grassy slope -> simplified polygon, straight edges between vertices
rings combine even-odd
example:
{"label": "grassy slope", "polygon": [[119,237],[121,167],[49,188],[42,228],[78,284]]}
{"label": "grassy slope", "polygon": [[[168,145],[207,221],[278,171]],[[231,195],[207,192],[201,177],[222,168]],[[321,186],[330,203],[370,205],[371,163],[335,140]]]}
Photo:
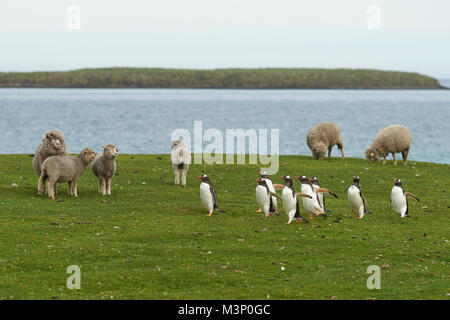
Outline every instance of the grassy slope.
{"label": "grassy slope", "polygon": [[380,89],[385,88],[401,89],[424,88],[440,88],[439,82],[434,78],[415,73],[387,71],[364,69],[322,69],[278,68],[254,69],[225,69],[203,70],[150,68],[105,68],[103,69],[85,69],[61,72],[0,73],[0,87],[65,87],[80,88],[241,88],[245,89],[260,88],[370,88]]}
{"label": "grassy slope", "polygon": [[[37,178],[31,168],[31,157],[24,155],[1,155],[0,160],[0,298],[32,298],[169,299],[242,299],[329,299],[333,296],[343,299],[420,299],[424,298],[447,299],[450,288],[449,264],[450,174],[448,165],[410,162],[409,167],[375,164],[358,159],[315,161],[308,157],[282,156],[280,174],[318,176],[323,184],[338,194],[340,199],[330,199],[327,206],[333,211],[327,220],[315,219],[311,225],[285,225],[286,216],[280,204],[281,216],[264,219],[256,212],[254,189],[259,167],[255,165],[194,165],[189,171],[188,188],[174,187],[168,155],[120,155],[113,196],[105,198],[97,194],[95,178],[88,168],[80,183],[78,200],[65,195],[65,187],[60,185],[59,202],[36,196]],[[417,194],[422,200],[419,204],[410,200],[411,219],[400,219],[391,210],[388,198],[394,176],[403,178],[405,189]],[[194,177],[204,172],[209,174],[217,189],[219,204],[226,212],[207,217],[199,199],[198,183]],[[373,214],[357,221],[348,208],[346,193],[352,175],[361,175],[361,185]],[[381,290],[367,290],[366,285],[366,268],[372,264],[390,266],[381,273]],[[65,285],[68,275],[64,271],[71,264],[80,265],[82,274],[81,290],[68,290]],[[343,223],[333,222],[339,216]]]}

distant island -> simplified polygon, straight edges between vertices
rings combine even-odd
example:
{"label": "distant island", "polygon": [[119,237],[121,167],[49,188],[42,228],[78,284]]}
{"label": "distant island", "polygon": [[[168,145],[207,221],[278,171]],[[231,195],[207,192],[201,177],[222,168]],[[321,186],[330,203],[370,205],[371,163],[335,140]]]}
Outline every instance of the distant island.
{"label": "distant island", "polygon": [[440,89],[444,87],[434,78],[416,73],[362,69],[321,69],[287,68],[241,69],[217,69],[205,70],[183,69],[145,68],[101,68],[97,69],[84,69],[69,71],[39,72],[16,72],[0,73],[0,87],[39,88],[213,88],[236,89]]}

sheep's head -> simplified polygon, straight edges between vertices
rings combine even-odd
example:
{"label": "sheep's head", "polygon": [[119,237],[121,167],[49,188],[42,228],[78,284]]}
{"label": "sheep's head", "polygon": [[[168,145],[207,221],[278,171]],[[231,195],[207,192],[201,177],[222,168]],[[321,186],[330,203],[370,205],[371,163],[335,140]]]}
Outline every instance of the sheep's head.
{"label": "sheep's head", "polygon": [[54,130],[46,132],[45,139],[46,140],[57,150],[60,150],[63,146],[61,139],[61,132],[58,130]]}
{"label": "sheep's head", "polygon": [[367,159],[371,162],[377,161],[379,157],[379,156],[375,150],[369,148],[369,149],[366,150],[365,155]]}
{"label": "sheep's head", "polygon": [[94,160],[95,158],[95,153],[92,149],[88,148],[86,148],[81,151],[80,156],[84,161],[84,162],[88,163]]}
{"label": "sheep's head", "polygon": [[174,140],[172,145],[171,148],[173,150],[178,146],[184,145],[182,144],[184,143],[180,140]]}
{"label": "sheep's head", "polygon": [[113,144],[109,144],[107,145],[102,147],[104,150],[103,154],[106,158],[111,159],[115,159],[118,155],[118,151],[117,147]]}
{"label": "sheep's head", "polygon": [[322,142],[318,142],[312,149],[312,154],[315,159],[323,160],[327,150],[327,146]]}

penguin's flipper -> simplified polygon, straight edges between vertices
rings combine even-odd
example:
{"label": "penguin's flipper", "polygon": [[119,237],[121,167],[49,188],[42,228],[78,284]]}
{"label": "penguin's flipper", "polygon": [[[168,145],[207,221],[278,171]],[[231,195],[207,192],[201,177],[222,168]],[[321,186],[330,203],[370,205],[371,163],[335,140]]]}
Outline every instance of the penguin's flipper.
{"label": "penguin's flipper", "polygon": [[329,190],[328,195],[334,196],[332,197],[338,198],[338,196],[334,193],[330,191]]}
{"label": "penguin's flipper", "polygon": [[284,185],[278,184],[273,184],[273,187],[276,189],[284,189]]}
{"label": "penguin's flipper", "polygon": [[369,211],[367,206],[367,202],[365,198],[362,194],[362,192],[360,192],[360,195],[363,201],[364,211],[364,213],[368,213],[370,214],[373,213]]}
{"label": "penguin's flipper", "polygon": [[301,197],[308,198],[312,199],[313,198],[309,195],[302,193],[296,193],[297,196]]}
{"label": "penguin's flipper", "polygon": [[420,201],[420,199],[418,197],[411,193],[407,192],[405,192],[405,196],[413,198],[418,201]]}
{"label": "penguin's flipper", "polygon": [[271,196],[273,196],[279,199],[281,199],[281,197],[277,195],[277,194],[273,192],[269,192]]}

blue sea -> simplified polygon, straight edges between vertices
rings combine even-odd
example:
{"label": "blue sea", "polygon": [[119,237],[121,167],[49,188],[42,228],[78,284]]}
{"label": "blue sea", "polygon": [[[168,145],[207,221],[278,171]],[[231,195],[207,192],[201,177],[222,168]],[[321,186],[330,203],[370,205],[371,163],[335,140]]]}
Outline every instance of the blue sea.
{"label": "blue sea", "polygon": [[[364,152],[377,132],[382,128],[392,124],[404,124],[413,131],[413,139],[409,160],[450,163],[450,90],[243,90],[217,89],[19,89],[0,89],[0,154],[21,153],[33,154],[47,129],[60,128],[65,136],[69,152],[78,153],[83,147],[90,147],[97,151],[102,144],[115,143],[121,153],[170,153],[172,131],[185,128],[194,135],[194,121],[202,121],[203,133],[208,129],[217,129],[225,135],[226,129],[279,129],[279,153],[289,155],[311,155],[306,143],[306,134],[315,123],[323,121],[334,121],[340,125],[346,156],[364,158]],[[450,86],[450,81],[443,80],[441,85]],[[339,156],[338,150],[333,149],[334,156]]]}

